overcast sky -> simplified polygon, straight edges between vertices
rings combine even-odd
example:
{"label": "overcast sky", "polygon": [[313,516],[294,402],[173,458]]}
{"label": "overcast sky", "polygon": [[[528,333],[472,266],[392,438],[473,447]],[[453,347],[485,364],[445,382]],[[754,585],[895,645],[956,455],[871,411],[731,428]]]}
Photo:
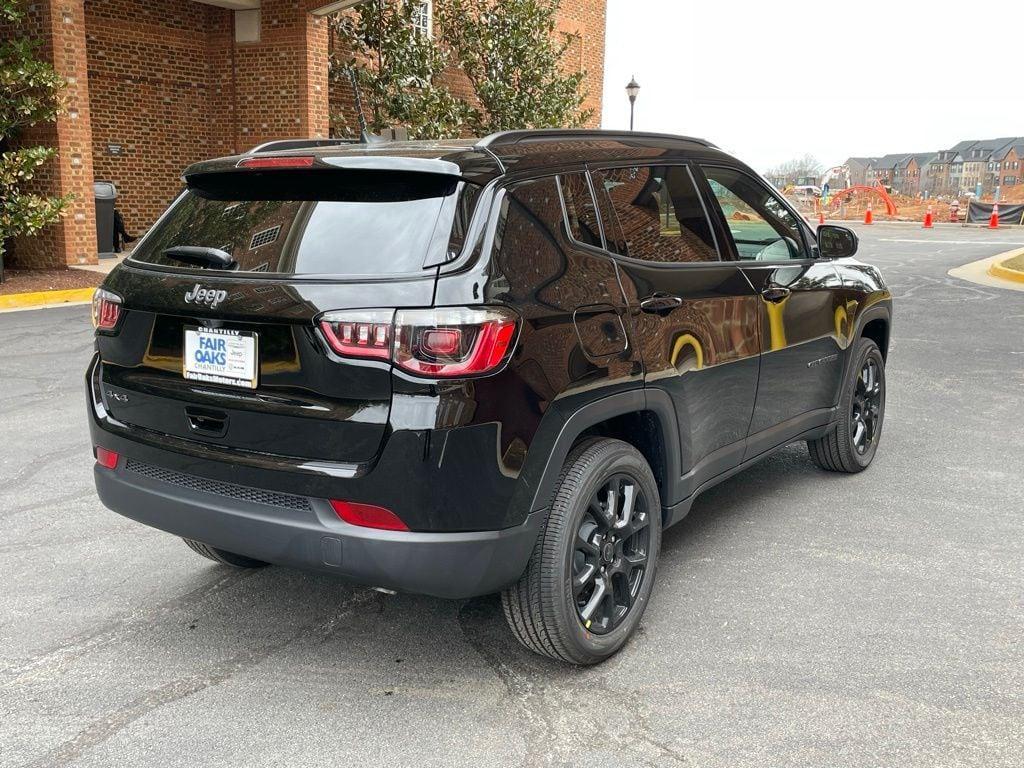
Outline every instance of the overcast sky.
{"label": "overcast sky", "polygon": [[[1024,9],[1020,0],[985,0],[964,8],[938,0],[926,4],[899,0],[883,3],[867,0],[766,2],[657,0],[608,0],[603,128],[628,128],[629,106],[624,87],[634,74],[642,89],[636,103],[636,129],[694,135],[709,140],[761,171],[808,152],[829,167],[851,156],[938,150],[964,139],[1024,135]],[[967,7],[976,9],[968,22]]]}

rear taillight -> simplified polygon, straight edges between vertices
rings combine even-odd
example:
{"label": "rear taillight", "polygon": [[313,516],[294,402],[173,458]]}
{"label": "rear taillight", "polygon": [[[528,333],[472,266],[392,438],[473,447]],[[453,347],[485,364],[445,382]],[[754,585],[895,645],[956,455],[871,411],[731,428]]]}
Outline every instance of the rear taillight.
{"label": "rear taillight", "polygon": [[340,311],[327,313],[321,318],[320,326],[328,343],[337,354],[349,357],[387,359],[403,370],[421,376],[433,378],[448,378],[477,376],[494,371],[506,361],[511,353],[517,329],[517,315],[504,308],[435,308],[437,309]]}
{"label": "rear taillight", "polygon": [[95,448],[95,456],[96,460],[99,465],[108,469],[112,469],[116,468],[119,458],[119,454],[115,452],[97,445]]}
{"label": "rear taillight", "polygon": [[396,339],[394,361],[399,367],[416,374],[432,377],[457,377],[479,375],[495,369],[502,364],[510,350],[516,332],[516,320],[512,313],[491,309],[444,308],[433,310],[399,310],[395,318]]}
{"label": "rear taillight", "polygon": [[339,355],[382,359],[391,359],[391,354],[394,311],[371,310],[328,313],[322,318],[320,326],[331,348]]}
{"label": "rear taillight", "polygon": [[111,331],[116,327],[121,313],[121,298],[112,292],[99,288],[94,292],[92,300],[92,320],[95,329],[102,331]]}
{"label": "rear taillight", "polygon": [[353,525],[383,530],[402,531],[408,531],[408,528],[397,515],[385,508],[373,505],[337,500],[330,500],[330,504],[339,518]]}

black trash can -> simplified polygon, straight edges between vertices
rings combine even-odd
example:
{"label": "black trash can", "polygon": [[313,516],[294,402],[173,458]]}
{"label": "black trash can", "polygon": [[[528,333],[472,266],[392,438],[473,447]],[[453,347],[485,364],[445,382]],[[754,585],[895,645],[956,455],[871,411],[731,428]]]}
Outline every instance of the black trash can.
{"label": "black trash can", "polygon": [[116,257],[114,240],[115,236],[115,216],[114,212],[117,195],[117,190],[113,182],[105,181],[94,181],[95,210],[97,237],[98,258],[112,258]]}

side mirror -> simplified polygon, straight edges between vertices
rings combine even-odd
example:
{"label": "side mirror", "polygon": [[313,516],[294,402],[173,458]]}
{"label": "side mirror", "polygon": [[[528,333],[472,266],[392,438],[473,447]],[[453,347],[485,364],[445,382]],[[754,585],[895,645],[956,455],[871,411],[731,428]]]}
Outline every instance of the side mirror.
{"label": "side mirror", "polygon": [[857,252],[859,240],[855,232],[845,227],[830,225],[819,225],[817,233],[820,254],[824,258],[833,259],[853,256]]}

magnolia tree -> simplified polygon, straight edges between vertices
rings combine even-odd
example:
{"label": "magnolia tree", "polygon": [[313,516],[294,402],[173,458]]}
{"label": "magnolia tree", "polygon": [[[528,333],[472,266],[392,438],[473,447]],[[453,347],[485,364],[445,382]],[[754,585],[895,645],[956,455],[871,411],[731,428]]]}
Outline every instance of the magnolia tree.
{"label": "magnolia tree", "polygon": [[[396,1],[363,3],[353,12],[335,17],[333,26],[347,50],[331,58],[331,79],[346,81],[354,74],[360,93],[368,128],[375,133],[397,124],[408,127],[411,138],[436,138],[457,135],[470,118],[470,107],[438,82],[440,77],[452,58],[429,37],[419,32],[414,21],[420,3],[413,0]],[[354,129],[341,115],[334,119],[351,133]]]}
{"label": "magnolia tree", "polygon": [[559,4],[556,0],[503,0],[489,4],[468,0],[440,0],[436,5],[444,43],[449,47],[456,61],[471,83],[482,108],[473,111],[470,128],[479,135],[502,130],[547,127],[578,127],[589,119],[591,112],[582,110],[584,96],[581,89],[585,72],[565,73],[561,63],[570,42],[566,39],[559,40],[555,32],[555,17]]}
{"label": "magnolia tree", "polygon": [[13,141],[21,131],[32,126],[53,121],[61,110],[61,92],[65,83],[51,65],[36,58],[37,43],[19,35],[25,18],[20,0],[0,0],[0,30],[13,30],[15,34],[6,34],[0,41],[0,280],[2,280],[4,247],[5,241],[16,236],[35,234],[45,226],[56,221],[69,201],[68,197],[48,197],[24,191],[25,184],[30,181],[41,166],[55,156],[57,150],[42,146],[14,148]]}
{"label": "magnolia tree", "polygon": [[[413,138],[438,138],[530,127],[575,127],[587,121],[592,113],[582,109],[584,73],[565,73],[562,63],[569,41],[559,38],[554,29],[559,0],[503,0],[494,3],[475,0],[435,0],[435,34],[428,35],[415,23],[421,4],[416,0],[377,0],[335,19],[334,26],[345,52],[332,58],[332,78],[348,80],[354,72],[360,91],[369,129],[376,131],[395,125],[406,126]],[[445,73],[456,74],[463,72],[473,96],[467,100],[453,93]],[[343,119],[338,121],[351,132],[353,127]]]}

